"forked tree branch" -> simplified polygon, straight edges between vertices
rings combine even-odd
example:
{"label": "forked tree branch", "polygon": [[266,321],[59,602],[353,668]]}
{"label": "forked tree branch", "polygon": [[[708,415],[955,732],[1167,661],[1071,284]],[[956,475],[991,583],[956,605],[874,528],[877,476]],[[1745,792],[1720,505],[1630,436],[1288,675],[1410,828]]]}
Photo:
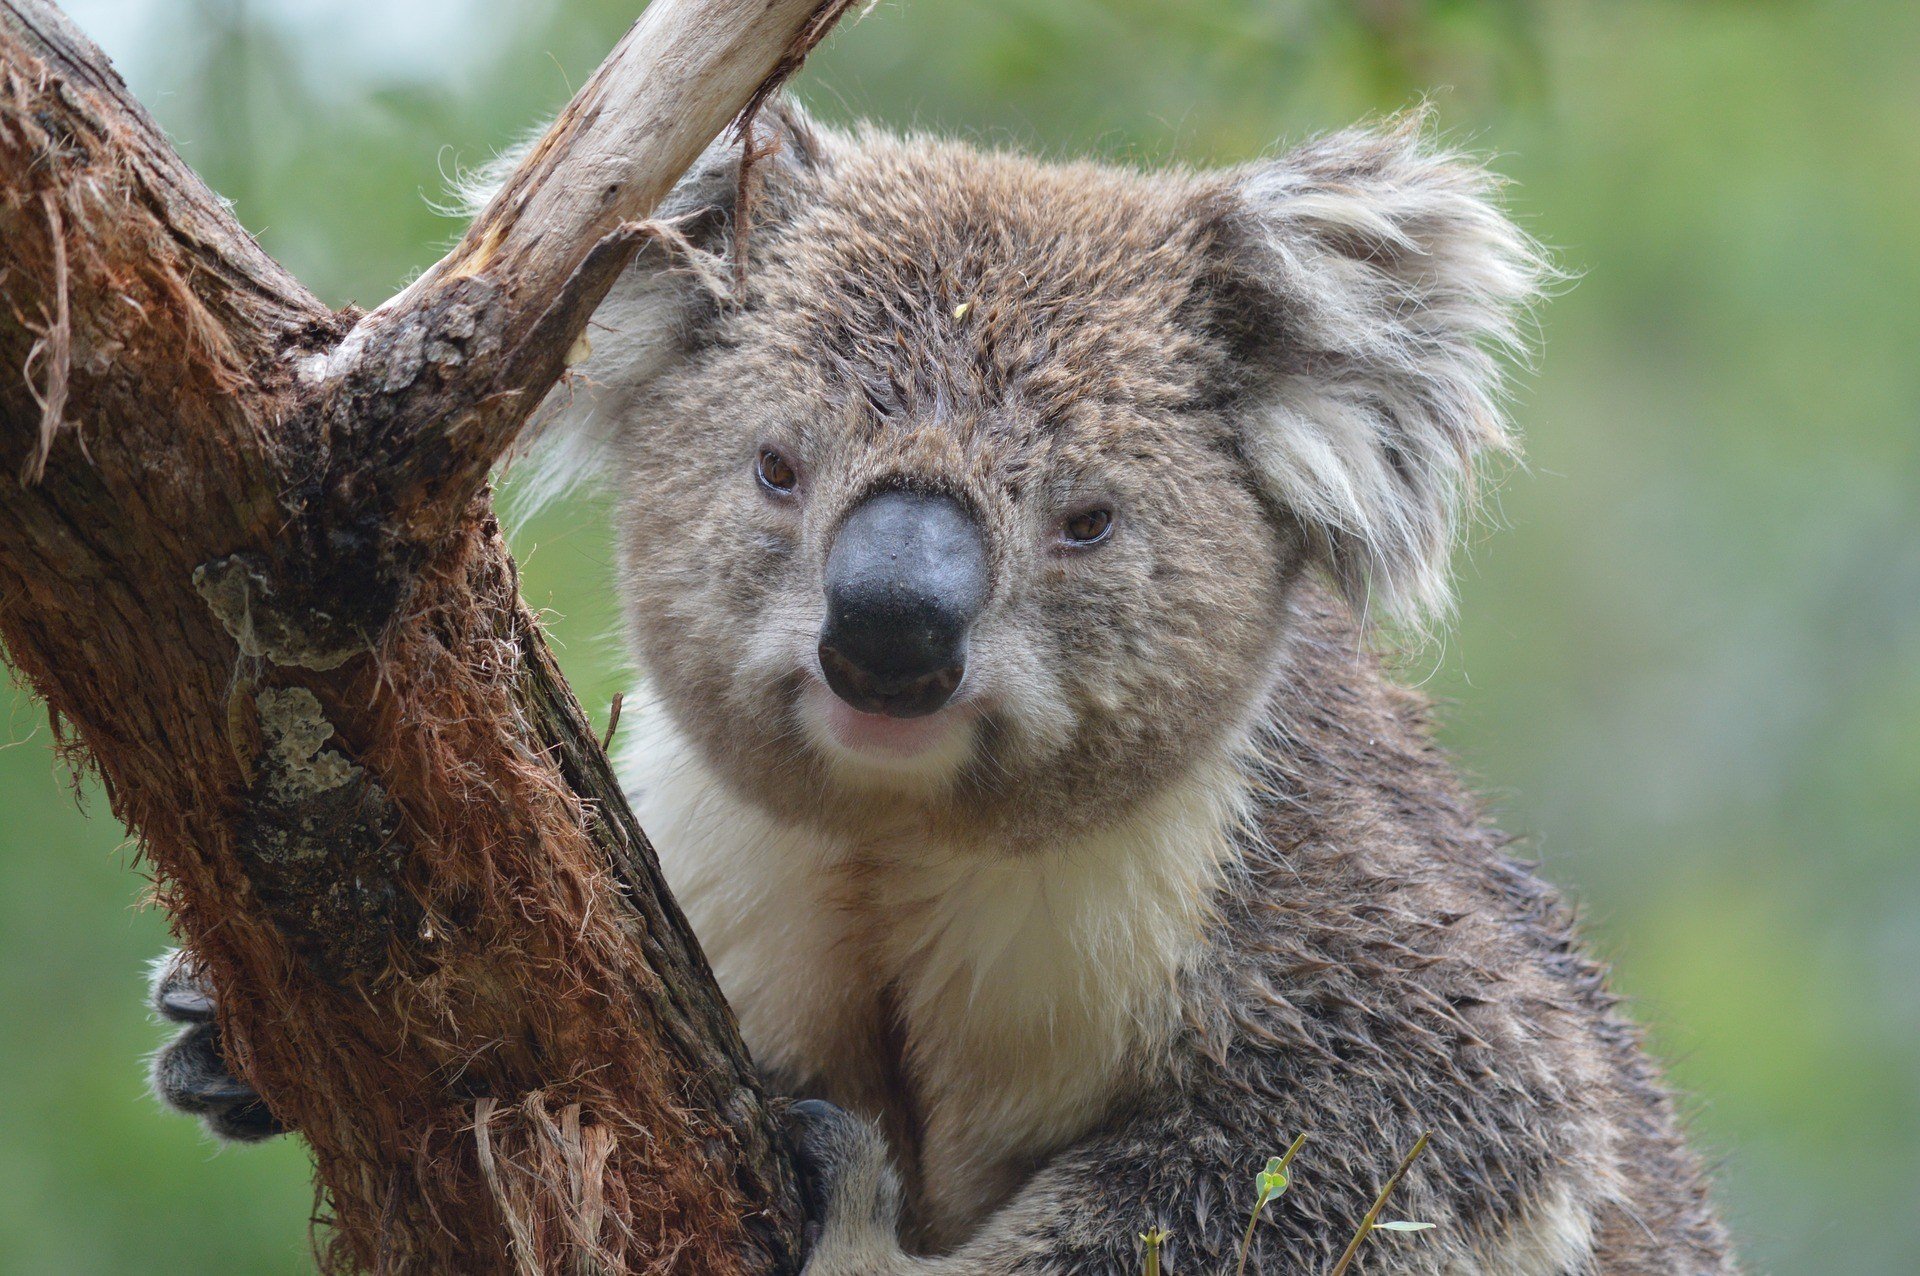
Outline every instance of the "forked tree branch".
{"label": "forked tree branch", "polygon": [[642,218],[710,139],[800,62],[851,0],[656,0],[446,259],[368,316],[330,313],[261,250],[173,152],[99,51],[47,0],[0,0],[0,485],[0,640],[140,842],[178,929],[215,984],[228,1053],[312,1150],[331,1216],[321,1260],[329,1268],[401,1272],[786,1272],[800,1261],[800,1212],[787,1152],[729,1013],[581,714],[524,607],[486,495],[486,477],[565,366],[589,314],[632,255]]}

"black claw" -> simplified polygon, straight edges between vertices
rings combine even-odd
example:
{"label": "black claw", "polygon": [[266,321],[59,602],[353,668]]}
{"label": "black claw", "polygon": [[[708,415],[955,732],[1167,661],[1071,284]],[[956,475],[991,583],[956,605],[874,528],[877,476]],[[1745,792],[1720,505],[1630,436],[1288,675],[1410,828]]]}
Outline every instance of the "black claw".
{"label": "black claw", "polygon": [[789,1128],[793,1136],[797,1156],[805,1168],[830,1169],[854,1154],[866,1136],[865,1122],[837,1106],[820,1099],[802,1099],[792,1103],[789,1110]]}
{"label": "black claw", "polygon": [[156,997],[156,1008],[163,1017],[174,1022],[197,1024],[210,1023],[214,1017],[214,1005],[210,997],[197,986],[182,983],[162,987]]}
{"label": "black claw", "polygon": [[210,1023],[215,1015],[215,1005],[199,974],[187,959],[184,950],[175,950],[164,958],[153,978],[151,1000],[155,1011],[162,1017],[173,1022],[196,1023]]}
{"label": "black claw", "polygon": [[830,1124],[837,1120],[852,1119],[846,1111],[825,1100],[808,1098],[796,1100],[791,1103],[789,1112],[795,1123],[809,1126]]}
{"label": "black claw", "polygon": [[204,1119],[210,1130],[220,1138],[241,1142],[258,1142],[287,1132],[262,1101],[257,1100],[206,1115]]}
{"label": "black claw", "polygon": [[222,1056],[217,1028],[212,1023],[190,1026],[156,1056],[153,1074],[154,1088],[163,1101],[176,1108],[199,1116],[258,1101],[259,1095],[230,1072]]}

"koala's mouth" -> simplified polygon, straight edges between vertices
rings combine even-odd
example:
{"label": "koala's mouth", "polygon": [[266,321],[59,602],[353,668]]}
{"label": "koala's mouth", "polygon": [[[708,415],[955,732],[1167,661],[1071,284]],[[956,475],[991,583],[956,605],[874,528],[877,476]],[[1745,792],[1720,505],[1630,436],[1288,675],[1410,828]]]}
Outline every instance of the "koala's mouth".
{"label": "koala's mouth", "polygon": [[828,727],[836,743],[855,752],[884,754],[905,758],[916,757],[932,749],[957,727],[950,710],[914,718],[899,718],[887,715],[863,713],[837,700],[828,710]]}
{"label": "koala's mouth", "polygon": [[966,702],[950,704],[932,713],[910,718],[862,712],[839,698],[822,682],[812,681],[801,694],[801,715],[808,736],[831,760],[860,769],[931,776],[951,773],[971,754],[978,713]]}

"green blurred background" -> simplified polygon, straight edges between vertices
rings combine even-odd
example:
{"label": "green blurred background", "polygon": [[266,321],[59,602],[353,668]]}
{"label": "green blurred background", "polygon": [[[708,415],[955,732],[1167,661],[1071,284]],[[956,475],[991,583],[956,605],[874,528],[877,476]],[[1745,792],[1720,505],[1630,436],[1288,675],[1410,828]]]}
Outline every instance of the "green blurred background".
{"label": "green blurred background", "polygon": [[[1920,7],[1903,0],[1845,3],[1582,0],[887,0],[815,58],[799,88],[817,112],[1143,162],[1243,160],[1284,140],[1433,97],[1443,126],[1515,177],[1513,209],[1581,278],[1542,313],[1543,359],[1517,401],[1530,467],[1508,477],[1465,565],[1459,629],[1405,658],[1408,673],[1446,701],[1447,737],[1555,878],[1572,888],[1682,1088],[1752,1270],[1783,1275],[1920,1272],[1920,467]],[[436,256],[457,228],[431,210],[454,170],[483,161],[582,81],[631,18],[631,0],[68,0],[186,153],[273,252],[329,301],[375,303]],[[145,1098],[139,1058],[159,1036],[140,1011],[141,965],[168,942],[119,827],[52,759],[43,712],[17,687],[0,693],[0,1273],[303,1272],[311,1191],[299,1145],[221,1152]],[[546,608],[577,690],[598,713],[620,685],[601,518],[582,503],[543,515],[517,535],[530,601]]]}

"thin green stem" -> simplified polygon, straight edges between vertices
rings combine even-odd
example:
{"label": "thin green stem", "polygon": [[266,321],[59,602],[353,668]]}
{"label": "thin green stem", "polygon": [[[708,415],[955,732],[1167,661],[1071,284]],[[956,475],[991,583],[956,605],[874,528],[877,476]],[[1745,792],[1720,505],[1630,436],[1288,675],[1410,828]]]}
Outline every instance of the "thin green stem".
{"label": "thin green stem", "polygon": [[1344,1276],[1357,1254],[1363,1242],[1373,1229],[1390,1195],[1415,1161],[1427,1148],[1430,1138],[1430,1132],[1422,1134],[1415,1144],[1383,1186],[1336,1265],[1328,1276]]}
{"label": "thin green stem", "polygon": [[1160,1251],[1162,1245],[1169,1234],[1163,1229],[1153,1228],[1139,1236],[1145,1246],[1145,1254],[1143,1270],[1143,1276],[1161,1276],[1161,1264]]}
{"label": "thin green stem", "polygon": [[[1262,1211],[1272,1197],[1264,1189],[1258,1196],[1243,1238],[1235,1276],[1244,1276],[1246,1263],[1249,1255],[1255,1228]],[[1304,1144],[1308,1136],[1303,1131],[1293,1142],[1280,1159],[1279,1170],[1283,1175]]]}

